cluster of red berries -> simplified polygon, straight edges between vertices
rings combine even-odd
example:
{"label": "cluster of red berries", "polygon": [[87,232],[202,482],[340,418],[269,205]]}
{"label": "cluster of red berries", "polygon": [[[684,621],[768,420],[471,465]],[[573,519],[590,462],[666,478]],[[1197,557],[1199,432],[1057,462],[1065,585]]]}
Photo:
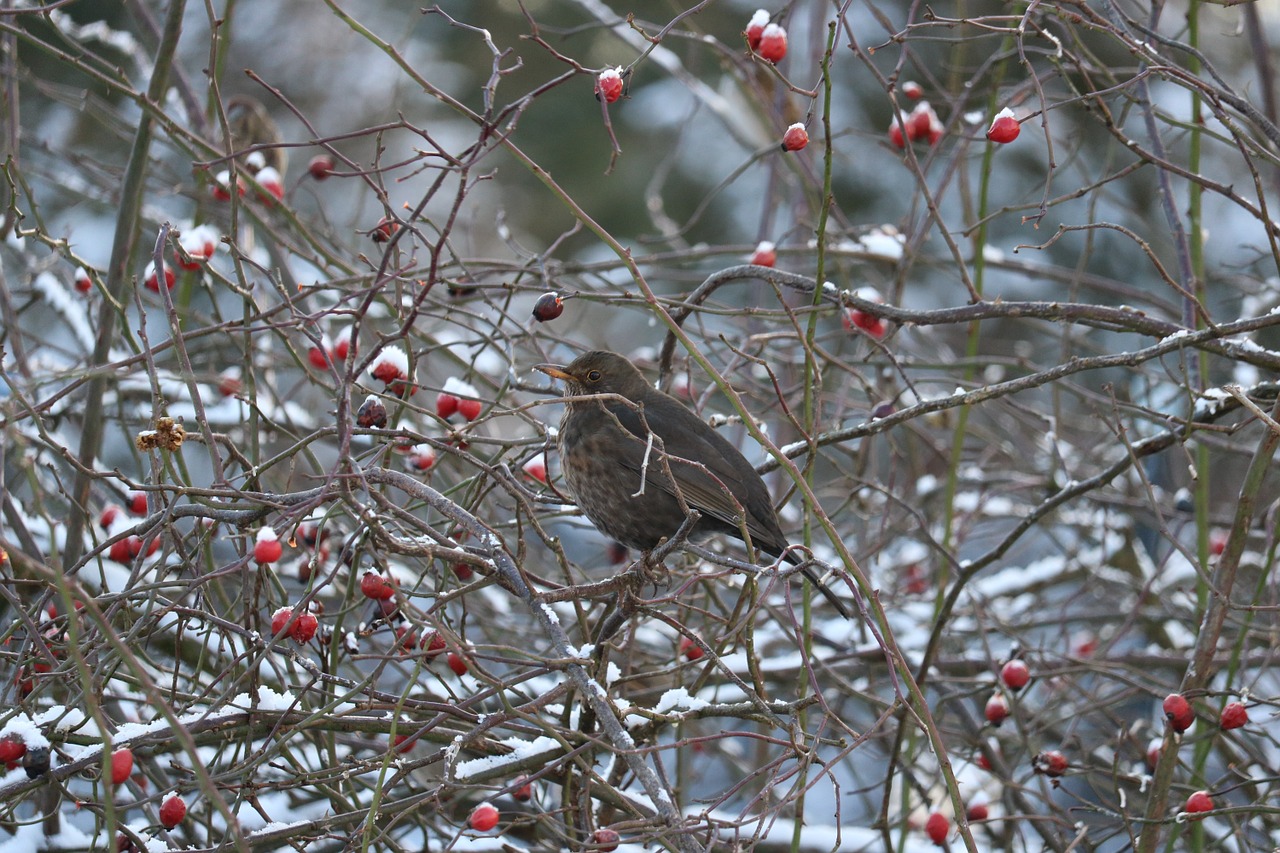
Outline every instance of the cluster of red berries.
{"label": "cluster of red berries", "polygon": [[281,636],[283,631],[299,645],[306,645],[315,635],[318,628],[318,619],[316,615],[310,612],[295,613],[294,607],[284,606],[279,608],[272,614],[271,629],[273,636]]}
{"label": "cluster of red berries", "polygon": [[770,63],[777,64],[785,57],[788,44],[786,30],[779,24],[771,22],[768,10],[758,9],[749,21],[744,33],[748,46],[753,53]]}
{"label": "cluster of red berries", "polygon": [[321,370],[328,370],[332,364],[340,364],[344,362],[349,354],[350,348],[352,329],[348,327],[342,330],[331,339],[327,336],[322,336],[320,345],[311,345],[308,350],[308,361],[314,367]]}
{"label": "cluster of red berries", "polygon": [[[245,166],[253,172],[253,179],[259,189],[259,197],[266,204],[270,205],[283,199],[284,195],[283,179],[278,170],[267,164],[261,152],[254,151],[245,158]],[[219,171],[215,176],[211,191],[215,200],[226,202],[231,200],[233,182],[235,194],[239,197],[245,196],[245,187],[238,175],[233,176],[230,169]]]}
{"label": "cluster of red berries", "polygon": [[888,133],[891,144],[903,150],[908,142],[927,140],[930,145],[934,145],[943,137],[945,127],[928,101],[920,101],[905,118],[896,115],[891,122]]}
{"label": "cluster of red berries", "polygon": [[459,413],[466,421],[474,421],[482,412],[482,405],[479,399],[479,392],[472,385],[454,377],[450,377],[437,397],[436,404],[436,413],[441,420],[447,420]]}

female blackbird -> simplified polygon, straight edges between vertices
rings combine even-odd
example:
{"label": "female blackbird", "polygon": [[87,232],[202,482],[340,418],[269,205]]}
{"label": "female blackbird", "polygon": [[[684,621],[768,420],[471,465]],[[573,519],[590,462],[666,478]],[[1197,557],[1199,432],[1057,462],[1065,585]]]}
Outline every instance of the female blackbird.
{"label": "female blackbird", "polygon": [[[650,386],[635,365],[616,352],[594,351],[585,353],[566,366],[539,364],[534,368],[566,383],[568,396],[602,395],[599,399],[567,400],[558,438],[564,477],[581,510],[600,531],[629,547],[647,552],[677,532],[688,516],[682,504],[701,514],[693,535],[721,532],[741,539],[744,526],[754,547],[800,565],[805,561],[789,551],[764,481],[736,448],[674,398]],[[850,616],[846,604],[822,583],[810,565],[802,571],[843,616]],[[623,398],[634,406],[608,396]]]}

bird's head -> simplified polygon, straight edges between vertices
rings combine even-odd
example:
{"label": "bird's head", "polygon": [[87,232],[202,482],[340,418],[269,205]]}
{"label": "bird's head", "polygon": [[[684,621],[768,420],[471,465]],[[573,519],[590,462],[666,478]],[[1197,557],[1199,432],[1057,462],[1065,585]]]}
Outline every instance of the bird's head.
{"label": "bird's head", "polygon": [[567,393],[571,396],[613,393],[638,403],[649,389],[649,385],[638,369],[622,355],[607,351],[591,351],[580,356],[567,365],[543,364],[535,365],[534,369],[565,382]]}

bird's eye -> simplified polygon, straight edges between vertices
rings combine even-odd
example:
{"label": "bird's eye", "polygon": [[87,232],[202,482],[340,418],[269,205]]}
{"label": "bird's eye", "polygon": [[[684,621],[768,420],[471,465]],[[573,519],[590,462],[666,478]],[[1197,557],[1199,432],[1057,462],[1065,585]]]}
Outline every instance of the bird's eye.
{"label": "bird's eye", "polygon": [[597,370],[591,370],[587,375],[587,379],[592,382],[598,382],[601,378],[601,372]]}

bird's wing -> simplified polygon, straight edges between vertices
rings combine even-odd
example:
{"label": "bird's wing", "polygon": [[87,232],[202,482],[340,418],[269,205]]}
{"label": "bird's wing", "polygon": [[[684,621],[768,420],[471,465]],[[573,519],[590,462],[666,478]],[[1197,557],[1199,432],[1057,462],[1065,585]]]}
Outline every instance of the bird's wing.
{"label": "bird's wing", "polygon": [[[691,508],[736,530],[745,515],[734,496],[738,496],[744,504],[767,507],[767,519],[760,518],[764,511],[746,512],[747,528],[755,545],[778,554],[787,546],[780,530],[767,527],[773,516],[769,495],[758,477],[744,478],[734,468],[739,462],[754,474],[750,464],[734,446],[681,405],[664,409],[663,416],[657,426],[642,420],[638,411],[620,403],[606,404],[606,408],[637,441],[619,460],[625,466],[637,471],[644,467],[645,444],[648,440],[650,425],[657,437],[662,439],[662,447],[672,459],[669,463],[679,482],[678,493]],[[645,474],[646,482],[674,495],[678,492],[668,477],[655,440]],[[682,464],[679,459],[686,459],[701,465]]]}

